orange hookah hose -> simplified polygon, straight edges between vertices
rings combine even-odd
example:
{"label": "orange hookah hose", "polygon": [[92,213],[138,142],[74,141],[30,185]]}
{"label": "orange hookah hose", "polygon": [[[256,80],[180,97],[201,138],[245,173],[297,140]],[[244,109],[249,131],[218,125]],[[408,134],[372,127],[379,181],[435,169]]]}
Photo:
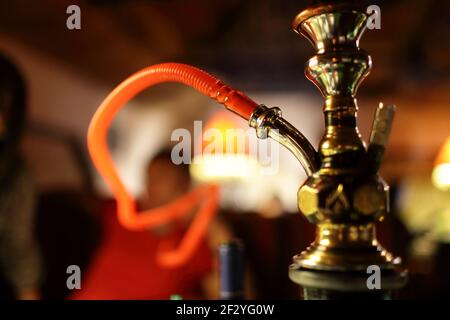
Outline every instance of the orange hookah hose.
{"label": "orange hookah hose", "polygon": [[217,186],[208,184],[197,187],[169,204],[141,212],[137,212],[135,201],[123,184],[116,170],[106,142],[107,130],[118,111],[132,98],[145,89],[160,83],[171,82],[176,82],[184,84],[217,101],[233,112],[248,120],[255,109],[258,105],[242,93],[234,90],[224,84],[216,78],[197,68],[187,65],[175,63],[164,63],[145,68],[132,75],[116,87],[106,98],[95,113],[91,121],[88,132],[88,148],[95,167],[110,187],[117,202],[118,218],[120,223],[126,228],[132,230],[144,230],[156,227],[178,219],[190,213],[191,209],[199,204],[199,211],[190,226],[177,248],[172,250],[165,248],[164,243],[157,249],[157,261],[162,265],[168,267],[177,267],[182,265],[192,256],[206,232],[209,224],[216,214],[219,200],[219,190]]}

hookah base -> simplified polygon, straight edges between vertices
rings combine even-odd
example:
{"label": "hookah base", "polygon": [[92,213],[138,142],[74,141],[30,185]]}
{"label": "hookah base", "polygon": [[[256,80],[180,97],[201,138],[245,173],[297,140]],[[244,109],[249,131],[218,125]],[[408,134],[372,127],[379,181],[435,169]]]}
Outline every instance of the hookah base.
{"label": "hookah base", "polygon": [[380,275],[379,284],[375,287],[370,279],[371,275],[370,273],[350,271],[349,272],[335,271],[323,271],[300,268],[296,268],[292,265],[289,274],[291,280],[303,287],[303,296],[305,300],[340,300],[344,299],[359,300],[389,300],[393,298],[393,292],[406,284],[407,280],[407,272],[404,270],[382,270]]}
{"label": "hookah base", "polygon": [[333,290],[324,289],[308,288],[303,288],[303,296],[304,300],[392,300],[392,291],[378,290],[371,291],[367,292],[349,292]]}

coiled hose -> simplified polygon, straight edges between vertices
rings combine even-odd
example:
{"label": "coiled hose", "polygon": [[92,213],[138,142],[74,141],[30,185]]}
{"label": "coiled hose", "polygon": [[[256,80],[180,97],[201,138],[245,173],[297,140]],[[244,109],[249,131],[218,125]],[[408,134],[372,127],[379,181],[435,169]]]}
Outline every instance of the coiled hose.
{"label": "coiled hose", "polygon": [[188,65],[175,63],[164,63],[145,68],[132,75],[120,84],[109,94],[96,111],[91,121],[88,131],[88,146],[90,155],[97,170],[110,187],[117,202],[117,212],[119,221],[123,227],[132,230],[144,230],[154,228],[180,218],[190,213],[191,209],[199,204],[199,210],[186,233],[177,248],[172,250],[162,243],[156,254],[156,258],[159,264],[166,267],[179,267],[188,261],[195,251],[206,232],[209,225],[217,211],[219,199],[219,190],[217,186],[211,184],[201,185],[167,205],[137,213],[134,197],[126,189],[118,175],[106,142],[107,131],[116,114],[126,103],[143,90],[160,83],[171,82],[178,82],[191,87],[222,104],[231,111],[248,120],[258,105],[242,93],[232,89],[216,78],[201,70]]}

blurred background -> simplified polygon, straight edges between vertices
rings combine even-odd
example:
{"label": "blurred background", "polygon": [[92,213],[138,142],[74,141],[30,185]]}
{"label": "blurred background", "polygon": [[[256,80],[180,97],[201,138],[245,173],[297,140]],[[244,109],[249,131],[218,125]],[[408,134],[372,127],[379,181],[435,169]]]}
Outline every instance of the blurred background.
{"label": "blurred background", "polygon": [[[26,117],[20,143],[20,153],[35,187],[35,238],[41,269],[33,292],[40,298],[57,299],[71,298],[72,293],[66,288],[66,266],[75,264],[86,270],[92,269],[111,226],[105,223],[101,213],[111,206],[111,194],[91,165],[86,148],[86,132],[93,113],[106,96],[118,83],[137,70],[156,63],[172,61],[192,64],[215,75],[260,103],[281,107],[284,117],[296,126],[316,147],[323,131],[322,100],[319,91],[303,76],[304,64],[315,53],[308,41],[292,31],[291,22],[295,15],[309,5],[307,0],[225,0],[124,0],[42,1],[0,1],[0,52],[19,72],[25,84]],[[374,110],[379,101],[397,104],[397,112],[381,174],[391,186],[392,211],[379,227],[380,240],[387,249],[402,257],[411,275],[410,283],[398,294],[402,298],[423,298],[448,297],[450,292],[450,208],[450,192],[433,182],[432,175],[438,155],[450,133],[450,2],[442,0],[371,1],[381,7],[381,30],[366,30],[360,45],[373,57],[373,67],[370,75],[360,86],[358,124],[363,138],[367,141]],[[301,167],[288,151],[280,149],[280,170],[273,174],[225,184],[221,202],[220,217],[228,232],[245,243],[251,291],[249,295],[254,298],[296,299],[300,289],[288,280],[287,269],[293,256],[305,248],[314,238],[314,229],[296,209],[296,192],[305,177]],[[190,89],[177,84],[167,84],[147,91],[134,99],[118,116],[109,133],[109,144],[122,179],[137,198],[144,192],[149,161],[162,149],[171,145],[171,132],[177,128],[193,129],[193,120],[209,120],[222,108]],[[142,296],[132,292],[123,298],[169,298],[170,294],[184,293],[178,287],[152,295],[145,286],[152,286],[152,278],[140,284]],[[77,4],[81,10],[81,30],[67,30],[67,6]],[[20,296],[7,272],[3,272],[3,297]],[[201,279],[208,268],[195,267],[186,277],[192,280]],[[152,249],[142,246],[140,254],[151,257]],[[236,126],[245,126],[245,121],[236,118]],[[167,274],[168,279],[180,270],[174,270]],[[210,248],[211,258],[214,264],[214,248]],[[8,265],[8,259],[3,258],[1,265]],[[3,76],[1,86],[9,82]],[[10,184],[0,186],[9,191]]]}

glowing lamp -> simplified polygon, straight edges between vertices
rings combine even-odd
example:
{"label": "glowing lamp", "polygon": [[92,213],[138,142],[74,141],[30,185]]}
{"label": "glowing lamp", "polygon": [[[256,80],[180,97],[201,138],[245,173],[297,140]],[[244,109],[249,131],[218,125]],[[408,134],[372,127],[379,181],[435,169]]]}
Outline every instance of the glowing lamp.
{"label": "glowing lamp", "polygon": [[208,120],[203,128],[201,136],[196,142],[198,145],[195,149],[200,151],[194,157],[193,162],[190,167],[191,174],[196,180],[204,182],[213,182],[218,183],[233,180],[246,180],[256,176],[258,174],[259,166],[257,159],[250,154],[250,147],[248,128],[243,126],[247,124],[228,112],[217,112]]}
{"label": "glowing lamp", "polygon": [[445,190],[450,190],[450,137],[448,137],[441,148],[436,159],[434,168],[432,174],[432,180],[434,184],[438,189]]}

